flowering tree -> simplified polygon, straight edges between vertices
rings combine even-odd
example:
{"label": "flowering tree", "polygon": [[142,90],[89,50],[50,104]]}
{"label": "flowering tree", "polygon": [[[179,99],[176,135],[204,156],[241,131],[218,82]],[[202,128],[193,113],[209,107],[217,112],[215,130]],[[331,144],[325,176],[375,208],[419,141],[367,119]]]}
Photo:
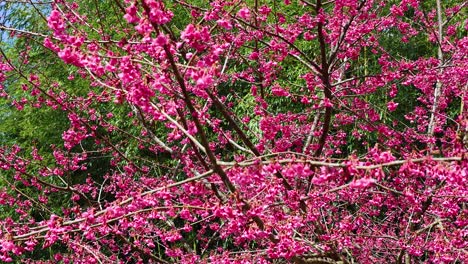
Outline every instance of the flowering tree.
{"label": "flowering tree", "polygon": [[[416,262],[463,263],[468,261],[467,243],[468,103],[468,49],[465,1],[430,2],[414,0],[258,1],[231,0],[197,1],[117,0],[111,3],[61,1],[49,3],[28,3],[47,20],[48,30],[31,31],[2,24],[0,29],[27,44],[20,54],[1,49],[0,78],[2,99],[19,110],[47,108],[66,115],[70,126],[61,133],[63,144],[50,146],[5,146],[0,149],[1,182],[0,207],[5,212],[0,229],[0,259],[4,262],[45,260],[34,252],[50,247],[49,261],[68,263],[188,263],[193,262],[234,263],[409,263]],[[34,40],[63,61],[69,83],[80,82],[77,89],[29,64]]]}

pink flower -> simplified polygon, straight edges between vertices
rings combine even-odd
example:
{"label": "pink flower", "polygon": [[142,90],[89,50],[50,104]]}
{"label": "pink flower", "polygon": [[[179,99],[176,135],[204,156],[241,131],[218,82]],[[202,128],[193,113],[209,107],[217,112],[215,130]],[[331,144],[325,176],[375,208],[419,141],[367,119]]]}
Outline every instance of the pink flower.
{"label": "pink flower", "polygon": [[391,101],[387,103],[387,106],[388,110],[392,112],[395,111],[398,105],[399,104],[392,101]]}
{"label": "pink flower", "polygon": [[69,47],[67,47],[59,52],[58,51],[58,55],[65,63],[75,65],[73,66],[82,67],[84,66],[84,64],[82,60],[82,55],[77,52],[73,50]]}
{"label": "pink flower", "polygon": [[55,10],[53,10],[50,15],[48,19],[48,26],[53,30],[55,34],[60,34],[64,32],[65,28],[65,24],[63,20],[59,11]]}
{"label": "pink flower", "polygon": [[232,29],[232,25],[229,20],[223,19],[221,19],[217,21],[217,24],[221,27],[222,27],[227,30],[231,30]]}
{"label": "pink flower", "polygon": [[290,95],[289,92],[284,89],[278,85],[274,85],[276,86],[272,87],[272,91],[273,95],[281,97],[286,97]]}
{"label": "pink flower", "polygon": [[213,84],[213,80],[211,76],[209,75],[205,75],[196,80],[196,84],[198,88],[205,89],[212,85]]}
{"label": "pink flower", "polygon": [[161,34],[156,38],[155,42],[157,45],[162,46],[166,45],[168,42],[167,37],[165,35]]}
{"label": "pink flower", "polygon": [[372,184],[376,182],[375,179],[369,178],[361,178],[351,183],[350,187],[360,189],[364,189],[371,186]]}
{"label": "pink flower", "polygon": [[49,37],[45,38],[43,42],[45,47],[49,48],[50,49],[55,52],[59,52],[60,50],[60,48],[51,41]]}
{"label": "pink flower", "polygon": [[125,13],[124,17],[128,22],[129,23],[135,23],[139,20],[137,16],[137,9],[135,5],[133,4],[127,8],[126,9],[126,15]]}
{"label": "pink flower", "polygon": [[240,17],[246,20],[249,19],[251,14],[250,15],[250,11],[249,9],[244,7],[245,8],[240,9],[237,14]]}

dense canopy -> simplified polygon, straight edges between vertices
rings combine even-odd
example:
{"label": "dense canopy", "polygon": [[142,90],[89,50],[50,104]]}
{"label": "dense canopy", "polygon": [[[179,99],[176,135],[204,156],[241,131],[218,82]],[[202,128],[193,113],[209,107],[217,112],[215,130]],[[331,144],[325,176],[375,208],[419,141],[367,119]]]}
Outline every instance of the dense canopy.
{"label": "dense canopy", "polygon": [[34,263],[423,263],[468,263],[468,39],[467,2],[460,0],[330,0],[275,1],[271,0],[116,0],[112,1],[82,0],[27,1],[11,0],[0,2],[0,261]]}

